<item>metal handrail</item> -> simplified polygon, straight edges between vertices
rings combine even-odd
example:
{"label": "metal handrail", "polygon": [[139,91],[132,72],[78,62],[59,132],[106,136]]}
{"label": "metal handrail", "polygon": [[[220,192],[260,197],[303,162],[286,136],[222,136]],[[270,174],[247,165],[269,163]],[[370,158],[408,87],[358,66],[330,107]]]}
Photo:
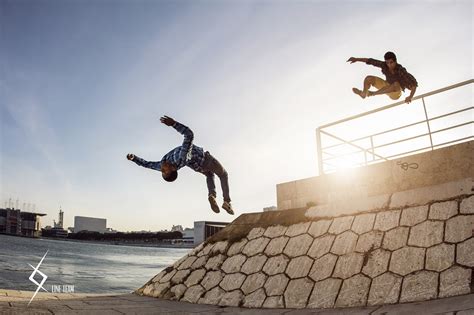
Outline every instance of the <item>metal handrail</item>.
{"label": "metal handrail", "polygon": [[[318,164],[319,174],[324,174],[324,165],[331,165],[325,161],[359,153],[364,153],[365,163],[356,163],[363,165],[373,164],[378,161],[386,160],[398,156],[429,149],[433,150],[437,147],[473,138],[474,136],[469,136],[439,144],[433,144],[432,135],[444,131],[474,123],[473,121],[463,123],[432,131],[430,124],[431,121],[474,109],[472,106],[430,118],[426,109],[425,98],[433,95],[474,83],[474,79],[470,79],[462,82],[439,89],[414,97],[413,101],[420,99],[422,100],[425,118],[424,120],[389,129],[366,136],[350,140],[346,140],[323,129],[382,111],[405,104],[405,102],[401,101],[359,114],[355,115],[330,123],[321,126],[316,129],[317,144]],[[427,136],[429,136],[430,142],[430,146],[385,157],[375,153],[375,149]],[[374,146],[374,137],[417,125],[426,123],[428,132],[418,135]],[[324,151],[328,149],[337,147],[343,145],[348,145],[358,150],[338,155]],[[323,147],[321,140],[321,133],[342,142]],[[366,148],[365,147],[355,144],[355,142],[370,139],[371,148]],[[371,161],[367,161],[367,155],[373,156]],[[323,153],[331,156],[323,159]]]}

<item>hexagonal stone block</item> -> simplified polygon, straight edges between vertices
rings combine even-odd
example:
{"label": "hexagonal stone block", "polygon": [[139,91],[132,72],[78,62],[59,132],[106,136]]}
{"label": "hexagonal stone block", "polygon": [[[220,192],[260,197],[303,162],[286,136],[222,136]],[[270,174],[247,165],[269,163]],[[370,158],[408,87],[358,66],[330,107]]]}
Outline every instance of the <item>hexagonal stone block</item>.
{"label": "hexagonal stone block", "polygon": [[242,251],[242,253],[248,256],[253,256],[260,253],[264,253],[263,252],[265,248],[268,244],[270,240],[269,238],[264,237],[261,237],[253,239],[246,244]]}
{"label": "hexagonal stone block", "polygon": [[188,254],[187,254],[181,258],[174,263],[173,265],[174,269],[178,269],[179,266],[186,260],[191,256]]}
{"label": "hexagonal stone block", "polygon": [[[241,289],[244,294],[247,295],[263,287],[267,278],[267,276],[261,272],[248,276],[242,285]],[[263,299],[262,302],[263,304]]]}
{"label": "hexagonal stone block", "polygon": [[385,211],[377,213],[375,222],[374,227],[375,230],[386,231],[398,226],[400,215],[400,210],[395,210],[390,211]]}
{"label": "hexagonal stone block", "polygon": [[309,299],[307,307],[310,308],[331,308],[333,307],[339,291],[342,281],[343,280],[330,278],[325,280],[315,283],[312,293]]}
{"label": "hexagonal stone block", "polygon": [[275,238],[284,235],[288,227],[280,225],[274,225],[276,226],[271,226],[267,228],[263,235],[270,238]]}
{"label": "hexagonal stone block", "polygon": [[425,268],[429,270],[438,271],[438,272],[446,269],[450,267],[454,263],[455,249],[455,245],[446,244],[445,242],[441,244],[437,245],[427,249],[426,254],[426,261]]}
{"label": "hexagonal stone block", "polygon": [[366,304],[371,280],[367,277],[360,274],[348,279],[344,280],[343,284],[335,304],[336,307],[363,306]]}
{"label": "hexagonal stone block", "polygon": [[354,216],[346,216],[344,217],[339,217],[334,219],[328,231],[329,233],[334,234],[339,234],[350,229],[353,221],[354,220]]}
{"label": "hexagonal stone block", "polygon": [[310,228],[309,226],[308,234],[309,234],[314,237],[317,237],[327,233],[328,230],[332,222],[332,220],[321,220],[313,222],[312,222]]}
{"label": "hexagonal stone block", "polygon": [[206,270],[204,269],[200,269],[193,271],[188,277],[185,282],[186,287],[190,287],[194,285],[199,283],[203,278],[206,273]]}
{"label": "hexagonal stone block", "polygon": [[370,231],[372,232],[365,233],[359,236],[355,249],[355,251],[360,252],[366,252],[375,249],[379,248],[381,245],[384,233],[380,231]]}
{"label": "hexagonal stone block", "polygon": [[323,280],[324,279],[330,277],[334,269],[336,262],[338,258],[336,255],[331,254],[327,254],[316,260],[315,261],[309,275],[310,279],[311,278],[315,281]]}
{"label": "hexagonal stone block", "polygon": [[286,270],[286,274],[292,279],[298,278],[305,277],[307,276],[312,266],[314,260],[310,258],[307,256],[302,256],[295,258],[291,259],[288,265]]}
{"label": "hexagonal stone block", "polygon": [[265,254],[266,254],[270,256],[274,256],[282,253],[289,239],[289,237],[285,236],[280,236],[282,237],[278,237],[271,240],[265,249]]}
{"label": "hexagonal stone block", "polygon": [[184,269],[186,270],[180,270],[175,274],[171,280],[171,282],[172,284],[176,284],[183,283],[185,278],[192,272],[188,269]]}
{"label": "hexagonal stone block", "polygon": [[406,245],[409,233],[409,228],[407,227],[397,227],[385,233],[385,237],[384,238],[382,247],[389,250],[393,251],[402,247]]}
{"label": "hexagonal stone block", "polygon": [[204,293],[205,291],[203,287],[199,285],[195,285],[187,289],[184,295],[181,299],[181,301],[189,302],[192,303],[196,303],[199,299]]}
{"label": "hexagonal stone block", "polygon": [[159,282],[160,278],[161,279],[165,274],[166,276],[167,270],[165,269],[163,270],[156,275],[152,280],[152,282]]}
{"label": "hexagonal stone block", "polygon": [[278,255],[280,256],[275,256],[268,259],[263,268],[263,271],[268,275],[274,275],[279,273],[283,273],[285,270],[289,261],[287,257],[283,255]]}
{"label": "hexagonal stone block", "polygon": [[199,257],[208,255],[209,254],[211,250],[214,245],[214,244],[209,243],[207,244],[206,244],[200,252],[198,252],[197,256]]}
{"label": "hexagonal stone block", "polygon": [[338,260],[334,271],[333,276],[339,278],[346,279],[360,272],[363,264],[364,259],[364,255],[359,253],[353,253],[341,256],[340,256]]}
{"label": "hexagonal stone block", "polygon": [[397,302],[401,286],[402,281],[402,277],[389,273],[385,273],[373,279],[370,290],[369,295],[368,301],[368,305],[373,305],[392,304]]}
{"label": "hexagonal stone block", "polygon": [[402,286],[402,290],[400,298],[400,303],[409,302],[420,301],[432,299],[437,297],[438,279],[438,273],[429,271],[421,271],[414,274],[405,277]]}
{"label": "hexagonal stone block", "polygon": [[235,307],[239,306],[241,302],[243,299],[243,295],[241,291],[239,290],[234,290],[236,291],[228,292],[224,293],[218,305],[223,306],[230,306]]}
{"label": "hexagonal stone block", "polygon": [[260,308],[264,302],[266,297],[265,293],[263,289],[260,289],[250,294],[245,296],[243,302],[243,307],[252,308]]}
{"label": "hexagonal stone block", "polygon": [[445,230],[445,241],[455,243],[460,242],[472,236],[474,228],[474,215],[459,215],[454,217],[447,220]]}
{"label": "hexagonal stone block", "polygon": [[194,261],[194,262],[191,267],[191,269],[198,269],[205,266],[206,263],[208,258],[207,256],[202,256],[198,258]]}
{"label": "hexagonal stone block", "polygon": [[327,235],[315,239],[309,250],[307,254],[310,257],[314,258],[318,258],[324,255],[329,252],[332,246],[335,236],[333,235]]}
{"label": "hexagonal stone block", "polygon": [[170,291],[172,294],[172,295],[171,299],[175,300],[179,300],[184,294],[187,289],[187,286],[183,284],[179,284],[174,286],[170,289]]}
{"label": "hexagonal stone block", "polygon": [[454,266],[449,269],[441,273],[440,278],[440,286],[439,297],[446,297],[465,294],[469,294],[471,290],[470,287],[472,273],[471,269],[464,268],[459,266]]}
{"label": "hexagonal stone block", "polygon": [[362,272],[369,277],[374,278],[383,273],[387,271],[389,261],[391,253],[388,251],[382,249],[378,249],[370,252],[368,259],[366,263],[362,269]]}
{"label": "hexagonal stone block", "polygon": [[453,200],[455,201],[449,201],[431,204],[429,214],[429,219],[438,220],[446,220],[456,215],[458,211],[458,205],[457,201]]}
{"label": "hexagonal stone block", "polygon": [[295,257],[303,255],[305,255],[308,251],[313,241],[313,238],[307,234],[303,234],[295,237],[290,238],[284,250],[284,253],[290,257]]}
{"label": "hexagonal stone block", "polygon": [[215,254],[219,253],[222,254],[226,253],[226,251],[228,247],[228,241],[220,241],[216,243],[215,243],[210,252],[210,253]]}
{"label": "hexagonal stone block", "polygon": [[172,277],[176,274],[177,270],[175,269],[172,270],[164,275],[164,277],[163,275],[159,281],[159,283],[165,283],[170,281]]}
{"label": "hexagonal stone block", "polygon": [[267,257],[264,255],[257,255],[247,259],[247,260],[244,264],[241,269],[241,273],[242,272],[246,274],[250,274],[255,273],[260,271],[267,260]]}
{"label": "hexagonal stone block", "polygon": [[222,270],[226,273],[234,273],[240,271],[241,268],[244,263],[247,259],[247,257],[241,254],[239,254],[227,258],[223,263],[221,267]]}
{"label": "hexagonal stone block", "polygon": [[177,269],[180,270],[186,269],[190,268],[193,263],[194,263],[197,258],[196,256],[190,256],[192,257],[188,257],[183,263],[181,263]]}
{"label": "hexagonal stone block", "polygon": [[206,269],[209,270],[219,270],[219,268],[222,264],[226,258],[224,255],[220,254],[219,255],[209,258],[205,266]]}
{"label": "hexagonal stone block", "polygon": [[286,236],[292,237],[300,235],[305,233],[308,231],[309,227],[311,224],[311,222],[305,222],[303,223],[294,224],[290,226],[289,226],[285,233]]}
{"label": "hexagonal stone block", "polygon": [[219,287],[216,287],[211,290],[207,291],[204,296],[199,299],[199,304],[206,304],[217,305],[222,297],[225,293],[226,292]]}
{"label": "hexagonal stone block", "polygon": [[202,281],[201,280],[201,285],[208,291],[213,288],[217,286],[221,281],[222,280],[224,275],[219,271],[209,271],[204,277]]}
{"label": "hexagonal stone block", "polygon": [[461,201],[460,208],[460,213],[469,214],[474,214],[474,196],[470,196],[469,198],[466,198]]}
{"label": "hexagonal stone block", "polygon": [[357,241],[358,235],[351,231],[347,231],[337,236],[336,237],[334,243],[331,249],[331,252],[338,255],[343,255],[354,251]]}
{"label": "hexagonal stone block", "polygon": [[256,227],[251,230],[250,231],[247,235],[247,239],[249,240],[253,240],[253,239],[261,237],[264,233],[266,229],[262,227]]}
{"label": "hexagonal stone block", "polygon": [[313,282],[306,278],[300,278],[302,279],[291,280],[289,283],[284,295],[285,300],[285,304],[287,308],[304,308],[306,305],[310,294],[314,284]]}
{"label": "hexagonal stone block", "polygon": [[456,261],[460,264],[465,266],[474,267],[474,238],[471,238],[457,245],[457,256]]}
{"label": "hexagonal stone block", "polygon": [[228,292],[237,289],[239,289],[243,283],[246,277],[244,274],[240,273],[236,273],[232,274],[229,274],[224,276],[224,278],[220,283],[219,285],[223,290]]}
{"label": "hexagonal stone block", "polygon": [[153,289],[151,295],[153,297],[162,297],[167,293],[171,286],[170,282],[165,282],[167,283],[154,283],[153,285]]}
{"label": "hexagonal stone block", "polygon": [[284,308],[284,305],[283,296],[270,296],[266,298],[264,303],[262,307],[265,308]]}
{"label": "hexagonal stone block", "polygon": [[423,269],[424,261],[425,249],[421,248],[411,247],[406,247],[399,249],[392,253],[389,270],[395,273],[403,276],[415,271]]}
{"label": "hexagonal stone block", "polygon": [[237,242],[234,242],[229,248],[226,255],[231,256],[241,253],[241,252],[243,248],[248,242],[248,240],[244,238]]}
{"label": "hexagonal stone block", "polygon": [[278,274],[269,277],[264,286],[266,292],[268,296],[272,296],[281,295],[283,294],[289,281],[289,278],[284,274]]}
{"label": "hexagonal stone block", "polygon": [[413,226],[426,220],[428,215],[428,206],[426,205],[427,206],[412,207],[404,209],[401,214],[400,223],[401,226]]}
{"label": "hexagonal stone block", "polygon": [[429,247],[443,242],[443,230],[444,226],[443,222],[435,221],[426,221],[411,228],[410,235],[408,241],[408,245],[412,246]]}
{"label": "hexagonal stone block", "polygon": [[374,213],[366,213],[368,214],[363,214],[355,216],[351,229],[356,233],[360,235],[361,234],[363,234],[372,230],[374,225],[376,214]]}

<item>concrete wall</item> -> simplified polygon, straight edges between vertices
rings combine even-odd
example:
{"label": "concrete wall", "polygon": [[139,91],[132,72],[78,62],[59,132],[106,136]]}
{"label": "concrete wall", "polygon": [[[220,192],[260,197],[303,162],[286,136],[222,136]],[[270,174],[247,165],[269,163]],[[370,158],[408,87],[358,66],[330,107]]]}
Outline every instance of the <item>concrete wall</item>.
{"label": "concrete wall", "polygon": [[[358,199],[389,194],[395,192],[435,185],[474,176],[474,140],[452,146],[376,164],[364,167],[344,170],[335,173],[279,184],[277,186],[277,205],[279,210],[299,208],[305,207],[310,203],[321,205],[337,202],[338,200],[356,198]],[[407,169],[401,168],[406,165],[411,167]]]}
{"label": "concrete wall", "polygon": [[106,232],[106,219],[100,218],[87,217],[79,216],[75,216],[74,219],[74,232],[76,233],[84,230],[97,232],[104,233]]}

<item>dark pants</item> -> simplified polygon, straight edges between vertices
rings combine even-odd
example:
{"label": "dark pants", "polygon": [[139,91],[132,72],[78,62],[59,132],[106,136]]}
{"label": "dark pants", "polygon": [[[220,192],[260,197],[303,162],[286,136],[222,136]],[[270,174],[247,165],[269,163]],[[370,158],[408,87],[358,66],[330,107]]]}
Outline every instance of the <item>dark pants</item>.
{"label": "dark pants", "polygon": [[227,172],[218,160],[213,157],[207,150],[205,153],[205,158],[202,166],[204,175],[206,175],[207,187],[208,187],[209,195],[216,197],[216,190],[214,178],[214,173],[218,176],[220,180],[223,193],[223,197],[224,201],[230,202],[231,200],[229,194],[228,174]]}

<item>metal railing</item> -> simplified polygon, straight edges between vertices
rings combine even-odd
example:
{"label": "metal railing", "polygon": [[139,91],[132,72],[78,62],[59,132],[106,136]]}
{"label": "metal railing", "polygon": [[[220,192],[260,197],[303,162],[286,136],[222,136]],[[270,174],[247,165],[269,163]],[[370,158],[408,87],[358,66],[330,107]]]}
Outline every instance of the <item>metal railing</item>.
{"label": "metal railing", "polygon": [[[473,119],[472,88],[468,98],[469,106],[430,116],[427,107],[426,99],[433,96],[452,90],[467,87],[474,82],[472,79],[416,96],[412,100],[412,104],[407,104],[403,101],[396,102],[382,107],[320,126],[316,130],[319,175],[336,170],[342,165],[349,167],[367,165],[437,148],[474,139],[473,130]],[[414,118],[410,115],[405,116],[401,125],[396,126],[370,134],[348,139],[356,129],[360,130],[365,128],[351,128],[346,125],[359,120],[370,119],[367,121],[380,125],[385,123],[381,121],[375,121],[368,116],[376,116],[388,111],[401,110],[401,105],[413,106],[421,103],[416,100],[421,100],[423,112],[419,112],[423,119],[407,123],[405,117]],[[461,116],[459,114],[467,114],[467,121],[448,124],[441,124],[443,128],[434,129],[432,125],[436,121],[440,122],[445,118],[453,119]],[[434,141],[434,137],[456,129],[457,134],[446,141]],[[342,135],[340,129],[348,131],[351,135]],[[400,139],[396,134],[409,133]],[[467,132],[460,129],[471,125]],[[333,143],[324,146],[323,141]],[[332,131],[331,127],[340,131]],[[438,112],[443,107],[437,107]],[[410,140],[412,142],[411,149],[409,144]],[[419,130],[414,132],[410,128]]]}

